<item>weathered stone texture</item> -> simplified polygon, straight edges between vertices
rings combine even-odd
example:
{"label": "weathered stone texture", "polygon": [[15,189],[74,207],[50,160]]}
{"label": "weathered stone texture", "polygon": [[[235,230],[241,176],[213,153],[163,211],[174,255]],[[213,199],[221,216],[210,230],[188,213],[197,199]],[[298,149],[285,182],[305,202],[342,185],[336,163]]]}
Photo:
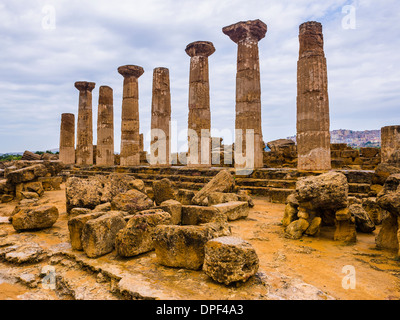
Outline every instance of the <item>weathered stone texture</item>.
{"label": "weathered stone texture", "polygon": [[228,285],[234,282],[245,282],[258,271],[259,265],[259,259],[256,252],[251,244],[248,242],[236,237],[220,237],[208,241],[205,246],[205,257],[203,267],[203,271],[215,281]]}
{"label": "weathered stone texture", "polygon": [[151,125],[152,133],[150,146],[151,150],[150,157],[150,165],[165,166],[169,165],[170,159],[170,132],[171,110],[171,101],[170,88],[169,69],[160,67],[153,70],[152,106],[151,115]]}
{"label": "weathered stone texture", "polygon": [[[238,45],[237,58],[236,93],[236,107],[235,130],[242,130],[241,150],[238,148],[240,140],[236,137],[235,144],[235,154],[239,153],[246,154],[246,129],[254,130],[254,168],[258,168],[263,167],[263,147],[264,145],[262,136],[261,115],[261,96],[260,75],[259,60],[258,41],[265,37],[267,30],[267,25],[259,20],[253,20],[251,21],[241,22],[222,28],[223,33],[227,35]],[[235,166],[240,168],[245,166],[235,161]]]}
{"label": "weathered stone texture", "polygon": [[[185,50],[187,54],[191,57],[190,62],[189,96],[188,137],[188,144],[189,150],[187,162],[188,167],[211,167],[211,137],[210,133],[211,127],[210,99],[209,92],[209,80],[208,57],[216,51],[212,43],[207,41],[198,41],[188,44]],[[203,145],[201,142],[203,138]]]}
{"label": "weathered stone texture", "polygon": [[171,218],[170,214],[161,210],[156,211],[150,210],[147,214],[145,210],[140,214],[130,218],[125,227],[119,231],[116,237],[115,244],[117,252],[120,256],[129,257],[150,251],[154,249],[153,239],[152,239],[156,225],[167,225],[171,223]]}
{"label": "weathered stone texture", "polygon": [[97,137],[96,160],[96,165],[103,166],[110,166],[114,165],[114,128],[113,105],[113,91],[111,87],[105,86],[101,86],[99,90],[98,114],[97,123]]}
{"label": "weathered stone texture", "polygon": [[116,235],[120,229],[124,228],[126,224],[125,220],[123,218],[123,214],[119,212],[112,212],[112,211],[97,218],[88,220],[85,224],[83,228],[81,237],[82,247],[86,255],[90,258],[97,258],[114,250]]}
{"label": "weathered stone texture", "polygon": [[132,65],[118,67],[118,72],[124,77],[123,92],[122,111],[121,134],[121,143],[120,164],[123,166],[136,166],[140,165],[140,149],[139,126],[139,98],[138,79],[144,72],[143,67]]}
{"label": "weathered stone texture", "polygon": [[299,57],[297,69],[297,136],[298,170],[329,170],[331,166],[330,143],[330,134],[329,105],[327,85],[327,70],[326,61],[323,48],[323,43],[322,24],[313,21],[300,24],[299,40],[300,44]]}
{"label": "weathered stone texture", "polygon": [[386,163],[400,168],[400,126],[387,126],[381,128],[381,163]]}
{"label": "weathered stone texture", "polygon": [[39,229],[49,228],[56,222],[59,216],[59,210],[54,206],[40,206],[42,207],[21,208],[16,214],[12,216],[12,224],[15,230],[19,231]]}
{"label": "weathered stone texture", "polygon": [[93,136],[92,113],[92,91],[95,87],[95,83],[91,82],[79,81],[75,83],[75,87],[79,90],[79,106],[78,113],[77,134],[76,157],[76,164],[81,165],[88,165],[93,164]]}
{"label": "weathered stone texture", "polygon": [[59,154],[59,160],[66,164],[66,165],[75,163],[75,115],[71,113],[63,113],[61,116],[60,139]]}

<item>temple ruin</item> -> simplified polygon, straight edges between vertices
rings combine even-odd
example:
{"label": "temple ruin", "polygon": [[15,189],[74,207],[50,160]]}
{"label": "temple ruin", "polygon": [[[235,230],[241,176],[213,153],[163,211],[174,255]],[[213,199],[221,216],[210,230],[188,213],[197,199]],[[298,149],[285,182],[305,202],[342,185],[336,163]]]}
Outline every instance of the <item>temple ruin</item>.
{"label": "temple ruin", "polygon": [[[145,149],[145,135],[139,131],[139,79],[145,70],[136,64],[118,67],[118,73],[124,77],[121,111],[121,153],[114,154],[114,103],[113,88],[100,85],[97,115],[97,143],[93,146],[92,111],[92,94],[95,82],[77,81],[74,86],[80,91],[76,131],[74,113],[61,114],[59,159],[47,152],[41,155],[26,151],[22,160],[0,163],[0,280],[11,278],[31,291],[25,297],[92,300],[97,299],[167,300],[200,299],[264,300],[277,299],[345,299],[351,297],[400,299],[397,280],[399,273],[400,235],[400,125],[381,128],[382,148],[364,147],[355,150],[345,143],[330,143],[330,124],[326,61],[323,48],[322,25],[314,20],[299,26],[299,56],[297,71],[297,143],[289,138],[269,141],[265,150],[262,132],[260,67],[258,42],[266,36],[267,25],[259,19],[230,24],[221,31],[237,44],[236,98],[235,103],[235,141],[233,145],[213,147],[212,140],[223,142],[221,137],[211,137],[211,103],[208,59],[216,50],[212,42],[196,41],[188,44],[185,50],[190,58],[188,86],[188,150],[181,153],[185,156],[177,161],[171,149],[171,97],[170,70],[164,66],[153,69],[151,106],[147,109],[151,116],[150,156]],[[357,292],[344,290],[344,268],[354,266],[363,277],[357,284]],[[212,159],[231,159],[234,153],[234,162],[215,163]],[[47,280],[54,275],[54,284]]]}

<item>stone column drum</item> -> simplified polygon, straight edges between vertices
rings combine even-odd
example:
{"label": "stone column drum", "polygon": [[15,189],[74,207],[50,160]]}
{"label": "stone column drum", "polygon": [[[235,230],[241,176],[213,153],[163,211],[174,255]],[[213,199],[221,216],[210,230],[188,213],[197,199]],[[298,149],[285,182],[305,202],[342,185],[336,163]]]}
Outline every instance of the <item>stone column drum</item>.
{"label": "stone column drum", "polygon": [[139,134],[139,107],[138,100],[139,96],[138,85],[138,79],[144,72],[143,67],[132,65],[126,65],[118,68],[118,72],[124,77],[123,91],[122,110],[121,133],[121,141],[120,164],[123,166],[136,166],[140,165]]}
{"label": "stone column drum", "polygon": [[[263,151],[264,145],[262,135],[261,100],[259,57],[258,42],[265,37],[267,30],[267,25],[263,22],[257,19],[238,23],[222,28],[224,34],[228,35],[233,42],[237,43],[238,47],[237,54],[236,95],[236,107],[235,130],[242,129],[242,153],[246,154],[246,129],[254,130],[254,168],[259,168],[263,167]],[[235,146],[239,145],[236,138]]]}
{"label": "stone column drum", "polygon": [[65,164],[75,164],[75,118],[74,114],[70,113],[63,113],[61,116],[60,139],[59,154],[59,159]]}
{"label": "stone column drum", "polygon": [[381,128],[381,163],[388,163],[394,165],[400,165],[400,159],[399,155],[400,151],[400,125],[393,126],[386,126]]}
{"label": "stone column drum", "polygon": [[[207,41],[198,41],[188,44],[185,50],[187,54],[191,57],[190,62],[189,91],[189,99],[188,103],[189,107],[188,126],[189,131],[188,136],[188,144],[189,150],[187,167],[211,167],[211,137],[210,133],[211,127],[210,99],[209,90],[209,80],[208,57],[216,51],[212,43]],[[195,132],[197,136],[193,137]],[[197,148],[197,154],[194,152]]]}
{"label": "stone column drum", "polygon": [[81,81],[75,82],[75,86],[79,91],[79,107],[78,111],[77,134],[76,159],[76,164],[81,165],[89,165],[93,164],[93,134],[92,111],[92,91],[95,87],[95,83],[91,82]]}
{"label": "stone column drum", "polygon": [[322,27],[321,23],[312,21],[301,24],[299,28],[299,40],[300,44],[299,57],[297,68],[297,134],[298,170],[331,170],[329,105],[328,94],[327,67],[323,47],[323,40]]}
{"label": "stone column drum", "polygon": [[113,124],[114,120],[113,111],[113,89],[108,86],[101,86],[99,89],[98,118],[97,121],[97,144],[96,165],[105,166],[110,166],[114,165],[114,128]]}
{"label": "stone column drum", "polygon": [[[152,134],[150,146],[151,148],[156,146],[155,142],[157,142],[158,148],[150,153],[155,157],[157,157],[159,161],[151,165],[164,166],[168,166],[170,157],[170,132],[171,110],[171,102],[170,87],[169,70],[166,68],[161,67],[153,69],[153,78],[151,120],[151,130],[161,130],[164,134],[153,136],[154,132]],[[161,148],[160,145],[165,146],[165,158],[159,152]]]}

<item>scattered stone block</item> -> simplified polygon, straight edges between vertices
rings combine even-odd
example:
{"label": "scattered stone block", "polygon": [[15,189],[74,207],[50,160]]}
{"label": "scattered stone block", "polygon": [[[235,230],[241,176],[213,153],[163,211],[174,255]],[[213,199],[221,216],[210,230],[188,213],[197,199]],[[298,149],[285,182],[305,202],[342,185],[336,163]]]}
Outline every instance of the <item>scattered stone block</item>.
{"label": "scattered stone block", "polygon": [[165,201],[160,204],[160,208],[171,215],[171,224],[176,225],[177,225],[181,224],[182,218],[182,204],[175,200],[171,199]]}
{"label": "scattered stone block", "polygon": [[178,201],[183,205],[191,205],[192,203],[191,201],[194,196],[195,196],[196,192],[193,190],[182,189],[178,189],[177,200]]}
{"label": "scattered stone block", "polygon": [[73,218],[69,219],[68,224],[70,239],[72,249],[77,250],[83,250],[81,241],[82,231],[87,221],[97,218],[106,213],[98,212],[95,213],[81,214],[76,216]]}
{"label": "scattered stone block", "polygon": [[163,211],[159,211],[154,213],[137,215],[129,219],[126,226],[117,233],[115,244],[116,250],[119,255],[125,257],[131,257],[150,251],[154,249],[153,239],[152,239],[154,231],[157,225],[166,225],[170,224],[171,215],[168,213]]}
{"label": "scattered stone block", "polygon": [[283,227],[286,227],[291,223],[296,220],[297,220],[297,215],[298,211],[291,203],[287,203],[285,207],[284,216],[282,220],[282,223]]}
{"label": "scattered stone block", "polygon": [[148,209],[154,206],[153,201],[145,194],[135,189],[133,189],[123,193],[119,194],[112,199],[111,206],[112,210],[126,211],[130,214],[136,213],[136,212]]}
{"label": "scattered stone block", "polygon": [[223,203],[234,201],[238,201],[239,198],[237,194],[231,193],[213,192],[209,194],[208,199],[208,205],[210,206]]}
{"label": "scattered stone block", "polygon": [[380,225],[385,217],[389,214],[386,210],[382,209],[378,204],[375,197],[370,197],[368,198],[364,198],[362,204],[363,207],[368,214],[375,225]]}
{"label": "scattered stone block", "polygon": [[93,210],[93,212],[107,212],[112,210],[112,207],[110,202],[107,202],[96,206]]}
{"label": "scattered stone block", "polygon": [[71,209],[75,207],[94,209],[97,205],[108,202],[112,202],[113,198],[122,193],[124,193],[130,190],[130,182],[134,180],[134,177],[124,174],[114,173],[107,176],[99,175],[92,176],[86,179],[83,178],[73,177],[68,178],[66,185],[66,200],[67,212],[70,212]]}
{"label": "scattered stone block", "polygon": [[97,258],[114,250],[116,235],[120,229],[125,228],[126,223],[121,212],[112,212],[112,211],[97,218],[88,220],[85,224],[83,228],[81,237],[82,247],[86,255],[90,258]]}
{"label": "scattered stone block", "polygon": [[213,221],[218,213],[217,209],[213,207],[206,207],[191,205],[185,205],[183,206],[182,207],[182,225],[197,225],[210,222]]}
{"label": "scattered stone block", "polygon": [[320,228],[322,220],[320,217],[314,217],[311,222],[310,225],[304,233],[310,236],[314,236],[316,235],[320,232]]}
{"label": "scattered stone block", "polygon": [[62,177],[56,176],[54,177],[39,177],[38,180],[40,183],[41,181],[44,191],[48,191],[61,190]]}
{"label": "scattered stone block", "polygon": [[130,189],[135,189],[143,193],[145,193],[145,185],[143,181],[144,180],[136,179],[135,180],[129,182]]}
{"label": "scattered stone block", "polygon": [[32,166],[31,166],[20,169],[15,170],[10,172],[6,174],[6,177],[9,182],[13,184],[17,184],[34,180],[36,178],[45,176],[47,174],[47,170],[44,164],[37,164]]}
{"label": "scattered stone block", "polygon": [[259,260],[256,252],[250,243],[239,238],[235,237],[220,237],[208,241],[205,246],[205,257],[203,267],[203,271],[215,281],[228,285],[234,282],[245,282],[258,271],[259,265]]}
{"label": "scattered stone block", "polygon": [[156,205],[159,205],[163,202],[171,199],[175,200],[176,198],[175,192],[174,192],[172,184],[170,180],[166,178],[165,178],[158,181],[154,181],[152,186],[154,194],[154,198]]}
{"label": "scattered stone block", "polygon": [[232,202],[223,203],[211,206],[215,208],[220,212],[226,215],[228,220],[228,221],[232,221],[248,217],[249,211],[249,207],[247,202],[236,201],[232,201]]}
{"label": "scattered stone block", "polygon": [[285,236],[288,238],[296,240],[301,238],[303,234],[308,228],[310,225],[308,221],[302,218],[299,219],[294,221],[287,226],[285,230]]}
{"label": "scattered stone block", "polygon": [[16,231],[21,231],[38,229],[42,229],[51,227],[57,220],[59,216],[58,209],[54,206],[49,205],[32,208],[21,208],[16,214],[12,216],[12,225]]}
{"label": "scattered stone block", "polygon": [[172,267],[178,267],[187,269],[198,270],[202,267],[204,260],[204,246],[209,240],[215,237],[215,232],[209,226],[205,225],[191,226],[160,225],[156,227],[153,238],[157,262],[162,265]]}
{"label": "scattered stone block", "polygon": [[355,218],[356,230],[365,233],[370,233],[374,231],[375,230],[375,226],[373,222],[368,214],[364,209],[361,204],[354,204],[349,206],[349,210],[352,216]]}
{"label": "scattered stone block", "polygon": [[192,199],[192,203],[196,205],[200,205],[207,206],[208,204],[208,197],[211,193],[216,192],[228,192],[232,191],[235,185],[235,182],[231,173],[227,170],[222,170],[214,177],[198,192],[196,194]]}

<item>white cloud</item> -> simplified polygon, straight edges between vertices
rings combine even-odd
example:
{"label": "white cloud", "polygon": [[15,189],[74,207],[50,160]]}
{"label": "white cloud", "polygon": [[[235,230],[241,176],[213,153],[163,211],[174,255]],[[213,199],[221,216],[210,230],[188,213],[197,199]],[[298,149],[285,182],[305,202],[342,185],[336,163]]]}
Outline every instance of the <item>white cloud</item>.
{"label": "white cloud", "polygon": [[[263,134],[266,141],[293,135],[296,130],[296,72],[298,53],[298,25],[310,19],[323,22],[325,46],[328,68],[329,91],[332,129],[346,128],[355,130],[378,129],[383,126],[400,123],[398,109],[400,82],[400,73],[398,49],[400,44],[398,15],[400,4],[393,0],[378,2],[368,0],[350,1],[340,0],[317,1],[305,0],[292,1],[238,0],[203,1],[185,0],[110,1],[68,0],[22,0],[0,4],[0,97],[0,152],[56,148],[58,144],[61,113],[72,112],[77,116],[78,92],[74,87],[74,81],[85,80],[97,82],[93,94],[93,119],[97,118],[98,87],[109,84],[114,90],[115,146],[119,151],[122,90],[122,76],[117,73],[117,67],[126,64],[138,64],[146,70],[139,80],[141,132],[147,131],[150,127],[152,72],[155,67],[164,66],[170,69],[172,108],[172,119],[178,122],[179,130],[187,128],[187,106],[189,59],[184,50],[188,43],[199,40],[213,41],[216,51],[209,59],[210,71],[212,126],[220,130],[226,127],[233,129],[234,121],[236,57],[236,45],[220,30],[225,26],[242,20],[259,19],[268,24],[268,34],[259,42],[261,71]],[[342,29],[343,5],[353,5],[356,9],[356,30]],[[56,13],[54,31],[41,28],[44,15],[42,8],[46,5],[53,5]]]}

